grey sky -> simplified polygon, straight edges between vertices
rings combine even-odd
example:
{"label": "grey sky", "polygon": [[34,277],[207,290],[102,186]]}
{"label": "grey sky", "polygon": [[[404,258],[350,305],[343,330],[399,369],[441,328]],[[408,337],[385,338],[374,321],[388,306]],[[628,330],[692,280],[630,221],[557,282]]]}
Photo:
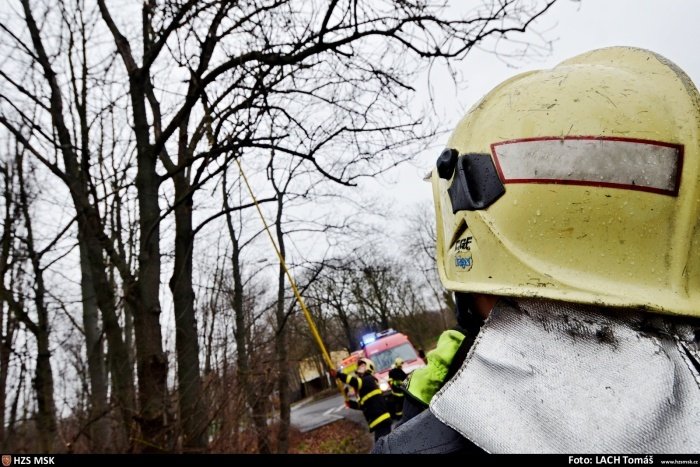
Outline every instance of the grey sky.
{"label": "grey sky", "polygon": [[[700,55],[697,46],[700,23],[700,0],[560,0],[536,26],[536,30],[552,42],[552,51],[549,55],[505,62],[494,55],[475,49],[463,62],[451,64],[467,78],[466,88],[457,90],[449,83],[436,86],[437,77],[433,74],[432,84],[435,88],[436,112],[443,116],[446,128],[452,128],[471,105],[501,81],[525,71],[552,67],[564,60],[593,49],[620,45],[646,48],[662,55],[676,63],[699,85],[700,81]],[[398,211],[408,209],[418,201],[431,199],[430,183],[421,183],[422,176],[430,169],[447,139],[445,134],[435,139],[432,150],[420,154],[413,166],[404,165],[376,182],[389,203],[395,203]],[[423,93],[427,82],[418,83]]]}

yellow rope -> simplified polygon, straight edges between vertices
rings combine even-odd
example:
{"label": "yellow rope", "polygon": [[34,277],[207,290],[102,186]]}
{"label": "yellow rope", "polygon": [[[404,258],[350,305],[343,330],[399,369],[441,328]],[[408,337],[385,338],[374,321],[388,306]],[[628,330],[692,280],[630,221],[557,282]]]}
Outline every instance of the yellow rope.
{"label": "yellow rope", "polygon": [[[303,312],[313,337],[316,342],[329,369],[334,369],[334,364],[322,341],[321,337],[307,307],[301,295],[281,253],[272,235],[256,198],[241,165],[239,158],[235,158],[237,165],[264,226],[266,232],[274,248],[280,263],[283,268],[291,286],[295,296]],[[336,380],[337,387],[347,400],[347,398],[341,382]]]}

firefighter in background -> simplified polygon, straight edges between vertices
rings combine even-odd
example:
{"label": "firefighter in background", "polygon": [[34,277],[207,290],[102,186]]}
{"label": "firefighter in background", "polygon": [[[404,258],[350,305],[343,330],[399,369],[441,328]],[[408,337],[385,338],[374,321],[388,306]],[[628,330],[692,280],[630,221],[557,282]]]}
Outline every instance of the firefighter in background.
{"label": "firefighter in background", "polygon": [[390,394],[388,398],[388,402],[391,410],[391,415],[394,420],[401,420],[403,413],[404,395],[403,382],[407,379],[407,375],[402,368],[403,364],[403,360],[399,357],[397,357],[394,362],[392,368],[388,374],[388,381],[390,388]]}
{"label": "firefighter in background", "polygon": [[389,433],[391,430],[391,416],[383,393],[379,387],[377,381],[373,375],[375,370],[373,362],[367,358],[360,358],[357,364],[356,375],[350,375],[338,370],[333,371],[334,376],[344,383],[354,388],[357,395],[357,401],[350,400],[347,404],[351,408],[361,410],[367,422],[370,432],[373,432],[375,441]]}
{"label": "firefighter in background", "polygon": [[437,261],[442,285],[468,299],[467,309],[485,320],[455,375],[429,385],[414,372],[408,385],[439,390],[425,393],[429,407],[376,443],[373,452],[384,453],[696,453],[700,452],[700,197],[700,94],[688,76],[668,59],[643,49],[614,47],[584,53],[548,70],[524,73],[502,83],[475,105],[458,125],[431,173],[437,225]]}

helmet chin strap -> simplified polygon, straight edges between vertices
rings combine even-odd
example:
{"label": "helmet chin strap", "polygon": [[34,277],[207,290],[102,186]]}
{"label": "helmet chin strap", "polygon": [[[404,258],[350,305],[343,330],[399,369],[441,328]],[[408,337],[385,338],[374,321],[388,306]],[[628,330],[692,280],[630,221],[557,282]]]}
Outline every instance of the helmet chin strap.
{"label": "helmet chin strap", "polygon": [[471,295],[473,296],[472,302],[474,306],[474,310],[482,319],[486,319],[490,314],[498,300],[498,296],[479,293],[475,293]]}
{"label": "helmet chin strap", "polygon": [[458,324],[466,330],[474,334],[478,333],[479,329],[484,321],[489,315],[498,300],[498,296],[479,293],[473,293],[455,292],[456,311]]}

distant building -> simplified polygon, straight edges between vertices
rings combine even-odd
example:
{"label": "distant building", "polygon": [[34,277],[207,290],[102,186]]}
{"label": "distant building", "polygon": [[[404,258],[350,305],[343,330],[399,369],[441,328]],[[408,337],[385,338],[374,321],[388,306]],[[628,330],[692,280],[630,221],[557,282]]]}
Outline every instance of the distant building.
{"label": "distant building", "polygon": [[[298,373],[300,381],[300,397],[303,398],[314,394],[335,384],[331,379],[324,361],[320,355],[317,355],[304,359],[298,362]],[[350,355],[346,350],[330,351],[330,356],[336,369],[344,359]]]}

